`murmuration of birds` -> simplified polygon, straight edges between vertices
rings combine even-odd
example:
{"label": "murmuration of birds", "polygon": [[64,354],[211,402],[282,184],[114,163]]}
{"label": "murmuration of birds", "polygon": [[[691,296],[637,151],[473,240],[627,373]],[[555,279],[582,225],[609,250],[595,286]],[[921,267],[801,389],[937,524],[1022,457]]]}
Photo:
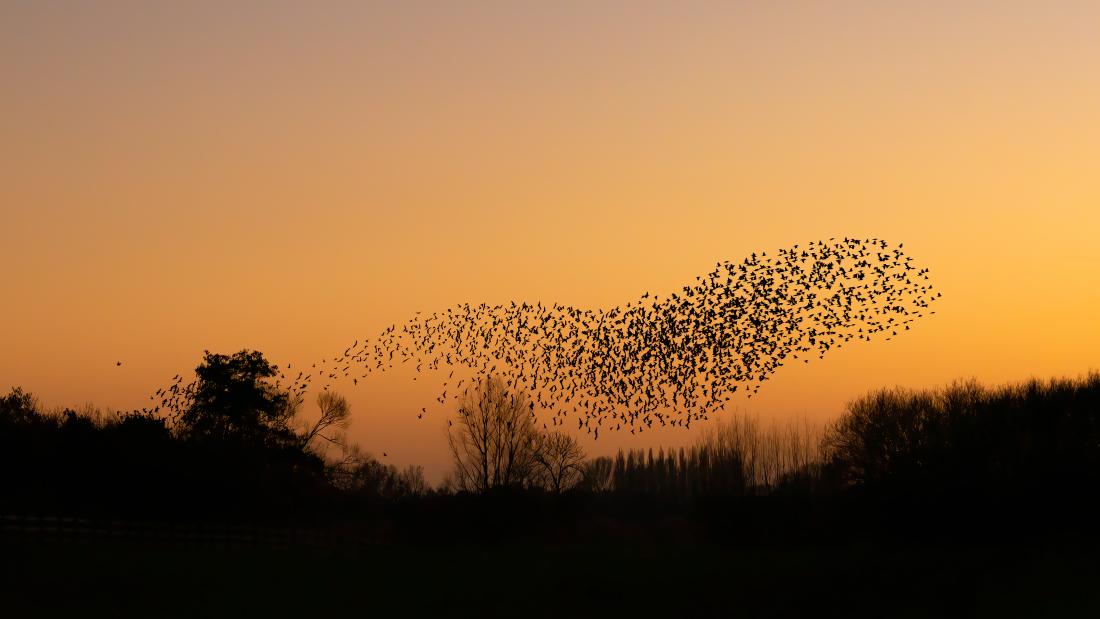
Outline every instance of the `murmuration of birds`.
{"label": "murmuration of birds", "polygon": [[[435,400],[441,405],[469,394],[483,379],[498,377],[514,398],[523,391],[532,413],[546,425],[561,426],[574,417],[578,428],[598,436],[600,429],[640,431],[669,425],[686,427],[718,411],[739,393],[750,397],[784,364],[816,360],[852,341],[890,340],[909,328],[913,322],[929,313],[940,293],[933,291],[927,268],[919,268],[903,250],[880,239],[835,238],[749,256],[738,262],[718,262],[713,270],[663,297],[645,292],[637,299],[609,309],[585,309],[554,303],[462,304],[429,314],[418,312],[402,325],[391,325],[374,337],[357,340],[341,354],[290,374],[292,365],[281,371],[275,386],[300,399],[310,390],[330,390],[337,380],[351,378],[354,384],[399,365],[414,364],[418,373],[448,371]],[[176,376],[171,386],[157,391],[162,409],[180,411],[188,405],[195,386]]]}

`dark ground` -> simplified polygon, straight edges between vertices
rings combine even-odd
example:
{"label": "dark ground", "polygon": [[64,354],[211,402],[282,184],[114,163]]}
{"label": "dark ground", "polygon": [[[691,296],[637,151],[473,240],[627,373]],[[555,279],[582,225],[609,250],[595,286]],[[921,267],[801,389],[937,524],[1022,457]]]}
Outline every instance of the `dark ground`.
{"label": "dark ground", "polygon": [[1100,617],[1100,572],[1094,546],[1063,538],[1056,543],[952,544],[856,541],[826,545],[728,545],[698,542],[592,541],[582,543],[514,539],[450,544],[394,542],[346,547],[295,544],[278,548],[261,544],[200,546],[168,542],[91,540],[14,542],[9,539],[2,546],[4,617],[322,617],[326,616],[531,617],[710,617],[835,617]]}

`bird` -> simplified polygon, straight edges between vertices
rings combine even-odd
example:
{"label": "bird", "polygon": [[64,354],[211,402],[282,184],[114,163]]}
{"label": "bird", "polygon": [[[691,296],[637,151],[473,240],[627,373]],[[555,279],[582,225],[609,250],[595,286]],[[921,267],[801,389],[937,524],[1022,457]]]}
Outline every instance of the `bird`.
{"label": "bird", "polygon": [[[821,358],[851,342],[895,337],[935,313],[930,307],[942,296],[932,285],[929,270],[883,239],[842,237],[798,243],[790,247],[752,253],[738,261],[718,261],[713,269],[667,294],[645,293],[613,307],[587,308],[545,302],[460,303],[435,312],[419,310],[404,323],[390,324],[376,336],[357,340],[317,370],[332,380],[354,373],[365,380],[372,373],[384,373],[406,364],[415,369],[413,381],[442,369],[449,373],[437,392],[437,402],[470,394],[495,375],[513,394],[523,392],[531,415],[546,415],[555,426],[576,415],[579,428],[598,438],[598,431],[640,431],[651,426],[657,413],[660,425],[690,426],[691,421],[723,409],[733,393],[753,397],[768,380],[791,360]],[[305,392],[312,376],[306,376],[296,388]]]}

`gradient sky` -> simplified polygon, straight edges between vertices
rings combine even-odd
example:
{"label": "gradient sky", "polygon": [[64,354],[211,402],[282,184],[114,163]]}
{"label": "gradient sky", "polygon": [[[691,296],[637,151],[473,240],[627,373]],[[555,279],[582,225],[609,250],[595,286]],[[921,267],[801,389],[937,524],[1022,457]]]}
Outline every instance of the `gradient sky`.
{"label": "gradient sky", "polygon": [[[760,394],[729,409],[770,418],[834,419],[848,399],[880,385],[931,386],[968,376],[991,382],[1082,373],[1100,364],[1100,4],[1093,2],[575,2],[534,3],[8,2],[0,4],[0,260],[0,390],[22,385],[51,406],[92,402],[111,409],[136,407],[177,372],[193,370],[203,351],[261,350],[276,363],[311,363],[410,315],[464,302],[544,301],[602,308],[681,287],[722,260],[832,236],[880,237],[902,243],[944,294],[936,313],[896,340],[852,344],[808,365],[781,368]],[[434,395],[405,372],[339,388],[354,404],[353,439],[396,464],[423,463],[435,480],[446,467],[442,408],[418,422],[415,412]],[[609,434],[584,444],[595,454],[625,446],[682,445],[693,435],[671,428],[639,437]]]}

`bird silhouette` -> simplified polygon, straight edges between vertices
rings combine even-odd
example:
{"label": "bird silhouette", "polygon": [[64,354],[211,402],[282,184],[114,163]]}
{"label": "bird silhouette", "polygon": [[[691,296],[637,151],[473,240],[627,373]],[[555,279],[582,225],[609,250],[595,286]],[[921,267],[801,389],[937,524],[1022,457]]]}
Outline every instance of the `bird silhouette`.
{"label": "bird silhouette", "polygon": [[[587,309],[553,303],[461,304],[433,313],[417,312],[404,323],[389,325],[375,337],[357,338],[343,353],[310,366],[318,375],[330,379],[325,388],[354,372],[353,383],[411,362],[419,377],[450,367],[436,402],[469,394],[470,386],[490,375],[498,375],[510,389],[530,393],[532,415],[546,415],[555,426],[572,414],[578,415],[578,426],[596,437],[599,429],[642,431],[657,426],[678,425],[686,428],[722,408],[737,392],[751,398],[787,360],[811,361],[854,341],[872,341],[877,334],[892,340],[918,319],[934,313],[930,304],[941,297],[930,284],[928,268],[916,268],[900,246],[892,247],[885,240],[845,238],[799,244],[773,252],[753,253],[739,262],[717,262],[713,270],[662,296],[647,290],[639,299],[606,309]],[[310,389],[312,374],[295,378],[287,391],[298,398]],[[176,406],[186,402],[191,389],[177,382],[171,395]]]}

